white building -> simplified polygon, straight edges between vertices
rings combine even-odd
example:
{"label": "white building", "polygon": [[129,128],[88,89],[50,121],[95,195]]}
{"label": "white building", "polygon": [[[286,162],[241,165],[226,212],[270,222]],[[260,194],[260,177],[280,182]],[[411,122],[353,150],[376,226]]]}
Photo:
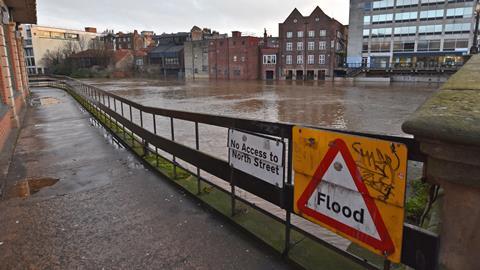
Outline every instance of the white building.
{"label": "white building", "polygon": [[473,43],[475,24],[475,6],[478,0],[382,0],[378,1],[366,0],[350,0],[350,9],[349,40],[348,44],[347,63],[351,66],[360,65],[375,68],[404,67],[431,68],[454,65],[463,63]]}
{"label": "white building", "polygon": [[63,50],[67,46],[71,48],[76,52],[87,50],[89,45],[90,41],[100,35],[97,33],[95,28],[86,27],[84,31],[41,26],[35,25],[23,25],[22,29],[24,38],[25,56],[28,74],[43,74],[47,72],[43,59],[48,52],[54,52],[59,50]]}

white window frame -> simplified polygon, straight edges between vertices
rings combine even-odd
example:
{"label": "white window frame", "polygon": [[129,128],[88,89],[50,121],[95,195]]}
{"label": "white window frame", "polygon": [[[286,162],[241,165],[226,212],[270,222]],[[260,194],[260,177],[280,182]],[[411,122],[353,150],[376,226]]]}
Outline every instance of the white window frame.
{"label": "white window frame", "polygon": [[315,36],[315,31],[313,30],[309,30],[308,33],[308,37],[310,38],[314,38]]}
{"label": "white window frame", "polygon": [[288,65],[292,65],[293,59],[292,55],[286,55],[286,64]]}
{"label": "white window frame", "polygon": [[319,44],[319,50],[326,50],[326,41],[320,41]]}
{"label": "white window frame", "polygon": [[287,42],[286,45],[286,51],[292,51],[293,49],[293,43],[291,42]]}
{"label": "white window frame", "polygon": [[304,50],[304,46],[303,42],[297,42],[297,51],[303,51]]}
{"label": "white window frame", "polygon": [[311,51],[315,50],[315,42],[311,41],[307,43],[307,50]]}
{"label": "white window frame", "polygon": [[277,63],[276,60],[277,56],[275,55],[263,55],[263,64],[268,65],[273,65]]}
{"label": "white window frame", "polygon": [[297,31],[297,37],[299,38],[303,38],[304,36],[304,31]]}
{"label": "white window frame", "polygon": [[326,61],[325,62],[326,57],[325,59],[325,54],[320,54],[319,57],[319,63],[320,65],[324,65]]}
{"label": "white window frame", "polygon": [[313,65],[315,64],[315,55],[308,55],[307,62],[308,64]]}
{"label": "white window frame", "polygon": [[319,31],[319,36],[322,37],[326,37],[326,31],[327,30],[323,29]]}
{"label": "white window frame", "polygon": [[292,38],[293,36],[293,32],[289,31],[290,32],[286,32],[286,37],[288,38]]}
{"label": "white window frame", "polygon": [[303,64],[304,61],[303,56],[304,55],[299,54],[301,55],[297,55],[297,59],[296,63],[299,64]]}

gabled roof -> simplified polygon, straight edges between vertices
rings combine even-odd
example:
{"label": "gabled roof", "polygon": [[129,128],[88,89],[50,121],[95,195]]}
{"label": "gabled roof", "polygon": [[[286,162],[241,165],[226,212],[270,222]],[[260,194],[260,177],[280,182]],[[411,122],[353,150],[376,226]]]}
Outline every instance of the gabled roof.
{"label": "gabled roof", "polygon": [[285,22],[289,21],[288,20],[297,18],[298,19],[302,19],[304,18],[303,15],[299,12],[297,8],[294,8],[294,9],[286,19]]}
{"label": "gabled roof", "polygon": [[191,28],[191,32],[197,31],[195,32],[200,32],[203,30],[197,26],[193,26],[192,30]]}

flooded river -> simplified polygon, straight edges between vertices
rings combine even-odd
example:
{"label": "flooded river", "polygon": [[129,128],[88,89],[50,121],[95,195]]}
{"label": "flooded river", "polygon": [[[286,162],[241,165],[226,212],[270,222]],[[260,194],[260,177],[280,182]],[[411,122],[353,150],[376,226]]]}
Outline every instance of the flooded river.
{"label": "flooded river", "polygon": [[[391,83],[303,82],[225,81],[198,80],[194,81],[167,81],[143,79],[94,79],[86,82],[136,102],[147,106],[261,120],[287,122],[330,128],[391,135],[408,136],[401,131],[401,124],[430,96],[441,86],[436,84]],[[200,150],[227,161],[227,129],[199,124]],[[293,223],[345,250],[350,242],[324,230],[298,217],[293,219]],[[194,124],[186,121],[174,120],[175,140],[190,147],[195,148],[194,133]],[[283,210],[245,192],[240,192],[239,195],[281,217],[285,216]],[[166,138],[170,138],[170,120],[160,117],[156,120],[158,133]],[[144,117],[144,126],[153,132],[153,118],[148,115]],[[203,176],[228,189],[228,184],[202,172]],[[139,114],[134,115],[138,122]]]}

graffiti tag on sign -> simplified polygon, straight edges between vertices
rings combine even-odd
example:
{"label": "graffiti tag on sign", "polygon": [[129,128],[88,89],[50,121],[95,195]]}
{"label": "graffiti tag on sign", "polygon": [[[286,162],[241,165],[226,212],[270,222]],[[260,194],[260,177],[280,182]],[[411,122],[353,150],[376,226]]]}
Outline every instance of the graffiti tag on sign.
{"label": "graffiti tag on sign", "polygon": [[335,232],[344,237],[374,252],[383,256],[387,255],[392,262],[400,262],[403,230],[404,210],[404,201],[406,182],[407,150],[403,144],[332,132],[299,127],[295,127],[293,131],[293,162],[295,174],[294,197],[294,211],[305,218]]}

